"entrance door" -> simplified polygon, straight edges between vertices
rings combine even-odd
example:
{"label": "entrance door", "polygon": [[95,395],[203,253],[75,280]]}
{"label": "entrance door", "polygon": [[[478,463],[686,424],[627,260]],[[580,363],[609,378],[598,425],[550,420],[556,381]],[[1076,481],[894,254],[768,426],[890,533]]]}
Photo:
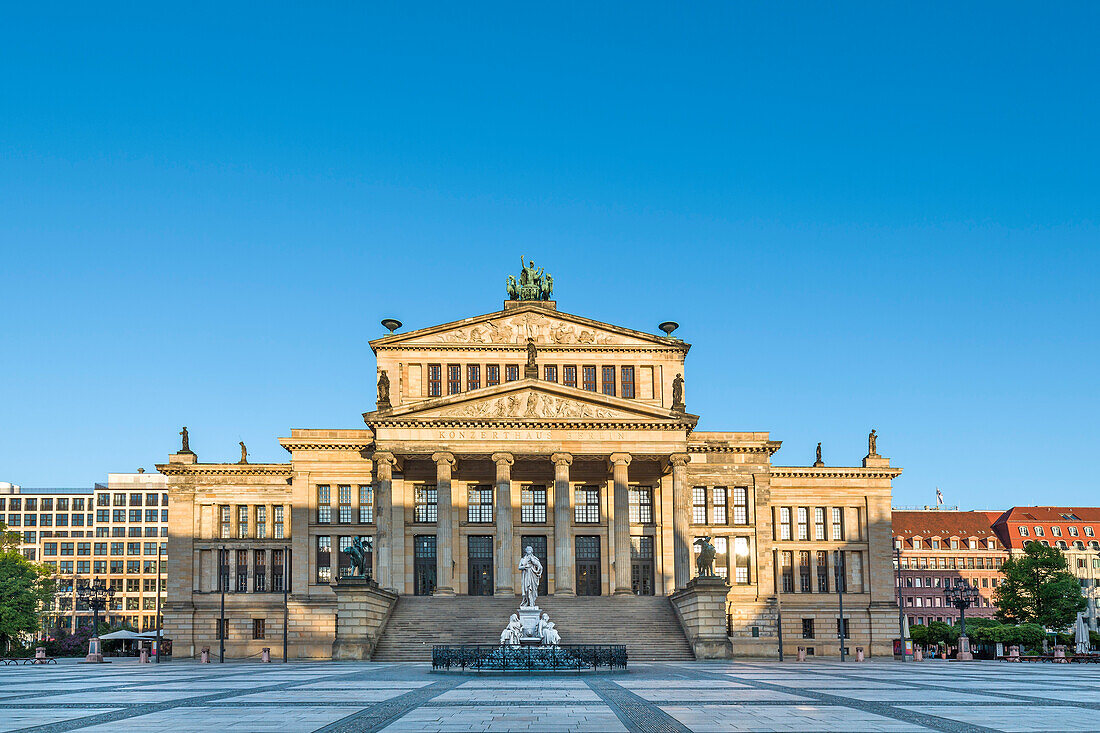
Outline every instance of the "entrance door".
{"label": "entrance door", "polygon": [[494,589],[493,558],[493,536],[468,536],[468,594],[472,596],[482,596],[493,595]]}
{"label": "entrance door", "polygon": [[577,596],[596,596],[601,595],[601,563],[600,538],[596,536],[577,536],[575,545]]}
{"label": "entrance door", "polygon": [[631,543],[631,574],[632,590],[635,595],[654,595],[654,547],[653,538],[649,536],[630,537]]}
{"label": "entrance door", "polygon": [[521,536],[521,551],[525,551],[527,546],[532,546],[535,556],[541,561],[543,568],[543,573],[541,577],[538,592],[539,596],[544,596],[548,595],[548,585],[549,567],[547,557],[547,539],[545,535],[540,535],[536,536]]}
{"label": "entrance door", "polygon": [[420,535],[414,537],[414,594],[426,596],[431,594],[435,591],[437,574],[436,559],[436,537],[432,535],[428,536]]}

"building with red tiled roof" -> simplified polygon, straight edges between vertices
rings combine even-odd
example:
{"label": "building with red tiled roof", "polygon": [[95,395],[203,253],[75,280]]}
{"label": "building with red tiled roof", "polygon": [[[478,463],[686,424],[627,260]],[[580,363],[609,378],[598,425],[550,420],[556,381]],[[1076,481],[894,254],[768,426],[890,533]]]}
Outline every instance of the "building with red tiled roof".
{"label": "building with red tiled roof", "polygon": [[927,624],[933,621],[956,623],[960,612],[945,602],[945,588],[965,582],[979,589],[979,603],[966,610],[970,617],[992,618],[994,614],[993,591],[1001,580],[1001,566],[1009,554],[992,525],[1002,512],[940,510],[910,511],[894,510],[892,514],[892,527],[896,553],[897,584],[899,601],[909,618],[910,625]]}

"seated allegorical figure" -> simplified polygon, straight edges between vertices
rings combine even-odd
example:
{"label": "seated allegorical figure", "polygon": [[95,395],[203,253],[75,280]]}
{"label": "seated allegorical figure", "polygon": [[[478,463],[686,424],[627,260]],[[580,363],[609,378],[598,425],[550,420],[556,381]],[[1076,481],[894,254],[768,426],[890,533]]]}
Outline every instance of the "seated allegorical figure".
{"label": "seated allegorical figure", "polygon": [[504,645],[519,646],[522,634],[522,626],[518,614],[512,614],[508,624],[502,632],[500,638],[500,644]]}
{"label": "seated allegorical figure", "polygon": [[543,613],[540,618],[537,631],[543,645],[556,646],[560,644],[561,638],[556,629],[554,622],[550,621],[547,613]]}

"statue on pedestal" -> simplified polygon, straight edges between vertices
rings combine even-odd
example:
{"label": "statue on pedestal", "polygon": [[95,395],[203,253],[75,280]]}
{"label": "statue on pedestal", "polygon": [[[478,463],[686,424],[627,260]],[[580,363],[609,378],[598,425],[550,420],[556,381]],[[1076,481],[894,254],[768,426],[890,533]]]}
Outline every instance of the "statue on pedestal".
{"label": "statue on pedestal", "polygon": [[377,386],[377,409],[382,410],[391,409],[390,392],[390,382],[386,370],[380,370]]}
{"label": "statue on pedestal", "polygon": [[538,589],[543,571],[542,563],[534,553],[532,546],[526,546],[524,555],[518,564],[518,568],[521,572],[521,589],[522,595],[521,608],[537,608]]}
{"label": "statue on pedestal", "polygon": [[362,537],[356,537],[350,546],[342,552],[348,556],[352,564],[352,577],[371,578],[370,556],[371,548]]}
{"label": "statue on pedestal", "polygon": [[244,442],[239,440],[239,444],[241,452],[241,456],[239,462],[239,464],[243,465],[248,463],[247,454],[247,450]]}
{"label": "statue on pedestal", "polygon": [[182,446],[179,452],[182,453],[192,453],[189,447],[189,436],[188,429],[185,425],[179,433],[182,437]]}
{"label": "statue on pedestal", "polygon": [[713,565],[716,554],[716,550],[709,536],[705,536],[696,538],[693,544],[700,546],[701,550],[696,560],[697,566],[697,577],[715,577]]}
{"label": "statue on pedestal", "polygon": [[818,442],[816,450],[816,458],[813,467],[823,467],[824,465],[822,458],[822,453],[821,442]]}
{"label": "statue on pedestal", "polygon": [[681,373],[677,373],[672,384],[672,410],[679,412],[684,412],[686,408],[684,400],[684,379]]}
{"label": "statue on pedestal", "polygon": [[877,448],[877,437],[876,430],[872,429],[869,434],[868,439],[868,457],[878,457]]}

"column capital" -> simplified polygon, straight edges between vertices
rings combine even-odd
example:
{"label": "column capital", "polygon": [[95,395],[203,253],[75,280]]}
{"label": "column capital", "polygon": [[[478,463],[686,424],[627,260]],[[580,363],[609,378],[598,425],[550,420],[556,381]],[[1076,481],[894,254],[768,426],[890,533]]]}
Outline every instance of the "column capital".
{"label": "column capital", "polygon": [[555,466],[563,464],[566,466],[570,466],[573,461],[573,456],[569,453],[559,452],[557,453],[553,453],[550,458],[552,462]]}
{"label": "column capital", "polygon": [[674,453],[669,456],[670,463],[674,466],[685,466],[690,460],[690,456],[686,453]]}
{"label": "column capital", "polygon": [[609,460],[612,465],[620,465],[629,466],[632,460],[632,456],[629,453],[621,452],[610,454]]}
{"label": "column capital", "polygon": [[447,452],[437,452],[432,455],[432,459],[437,465],[444,464],[454,466],[456,461],[453,453]]}
{"label": "column capital", "polygon": [[372,454],[371,458],[375,464],[384,463],[388,464],[392,466],[396,464],[396,459],[392,452],[384,451],[380,451]]}
{"label": "column capital", "polygon": [[491,460],[498,466],[502,464],[510,466],[514,464],[514,458],[513,454],[506,452],[492,453]]}

